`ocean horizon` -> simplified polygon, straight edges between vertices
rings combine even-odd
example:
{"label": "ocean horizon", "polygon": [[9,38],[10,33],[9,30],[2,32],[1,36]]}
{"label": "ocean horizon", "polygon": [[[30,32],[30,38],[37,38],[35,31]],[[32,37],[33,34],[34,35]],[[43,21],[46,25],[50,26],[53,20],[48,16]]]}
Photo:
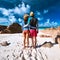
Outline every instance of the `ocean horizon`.
{"label": "ocean horizon", "polygon": [[42,30],[49,28],[52,28],[50,27],[40,27],[37,29]]}
{"label": "ocean horizon", "polygon": [[[5,22],[0,22],[0,25],[4,26],[8,26],[12,24],[13,23]],[[39,30],[44,30],[48,28],[50,28],[52,27],[50,27],[44,26],[46,27],[38,27]],[[56,28],[57,27],[53,27],[52,28]],[[18,23],[18,24],[22,25],[19,23]],[[17,23],[17,22],[16,21],[16,23]]]}

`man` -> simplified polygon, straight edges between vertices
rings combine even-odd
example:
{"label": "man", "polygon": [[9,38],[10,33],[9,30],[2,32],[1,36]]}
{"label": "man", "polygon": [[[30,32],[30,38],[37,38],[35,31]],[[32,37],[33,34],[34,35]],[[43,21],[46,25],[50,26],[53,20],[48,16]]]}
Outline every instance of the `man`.
{"label": "man", "polygon": [[34,17],[34,13],[32,12],[30,12],[30,17],[28,19],[29,29],[30,27],[29,31],[30,29],[30,34],[32,41],[32,47],[35,48],[36,48],[36,43],[37,43],[36,39],[38,30],[37,26],[38,28],[38,20]]}

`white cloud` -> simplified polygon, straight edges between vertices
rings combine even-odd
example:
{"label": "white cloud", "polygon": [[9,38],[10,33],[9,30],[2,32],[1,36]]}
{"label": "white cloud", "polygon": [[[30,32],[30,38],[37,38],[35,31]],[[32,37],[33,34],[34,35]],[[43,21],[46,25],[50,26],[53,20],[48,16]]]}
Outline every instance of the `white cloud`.
{"label": "white cloud", "polygon": [[51,25],[54,26],[58,25],[58,23],[53,21],[52,23],[51,21]]}
{"label": "white cloud", "polygon": [[42,28],[43,24],[41,23],[37,25],[40,27],[41,26]]}
{"label": "white cloud", "polygon": [[9,16],[9,19],[10,23],[16,22],[16,20],[15,16]]}
{"label": "white cloud", "polygon": [[30,11],[30,6],[28,5],[24,6],[26,5],[23,3],[22,4],[20,7],[15,7],[14,12],[14,13],[22,15],[26,13],[29,13]]}
{"label": "white cloud", "polygon": [[4,22],[8,22],[7,19],[8,18],[0,18],[0,23]]}
{"label": "white cloud", "polygon": [[36,11],[37,15],[41,15],[41,14],[38,10],[37,13]]}
{"label": "white cloud", "polygon": [[36,11],[35,14],[36,16],[40,16],[42,14],[38,11]]}
{"label": "white cloud", "polygon": [[[14,8],[14,9],[5,9],[5,8],[0,8],[0,10],[4,16],[5,15],[5,16],[9,16],[11,13],[13,14],[14,12],[15,14],[23,15],[24,13],[29,13],[30,12],[30,6],[28,5],[25,6],[25,4],[22,2],[22,4],[19,5]],[[12,12],[13,12],[13,13]]]}
{"label": "white cloud", "polygon": [[9,11],[8,10],[4,8],[0,8],[0,12],[1,11],[3,15],[8,16],[9,15]]}
{"label": "white cloud", "polygon": [[17,20],[21,23],[23,20],[20,18]]}
{"label": "white cloud", "polygon": [[20,25],[23,26],[23,22],[24,24],[23,19],[19,18],[18,20]]}
{"label": "white cloud", "polygon": [[43,12],[44,14],[48,13],[48,10],[44,10]]}
{"label": "white cloud", "polygon": [[36,18],[40,21],[44,19],[42,15],[39,11],[36,11],[35,14]]}
{"label": "white cloud", "polygon": [[51,26],[50,21],[50,19],[46,19],[48,20],[44,23],[44,26],[48,26],[47,27]]}
{"label": "white cloud", "polygon": [[39,26],[44,27],[54,27],[58,25],[58,23],[53,21],[51,22],[50,23],[50,19],[46,19],[48,20],[44,23],[39,24]]}
{"label": "white cloud", "polygon": [[[16,21],[16,19],[14,15],[14,14],[18,14],[18,15],[22,16],[26,13],[29,13],[30,11],[30,6],[28,5],[24,6],[26,5],[22,2],[22,4],[20,4],[14,8],[12,9],[0,8],[0,12],[5,16],[8,16],[8,20],[7,21],[9,20],[10,23],[12,23]],[[3,21],[5,21],[5,19],[1,19],[3,20],[0,19],[1,20],[0,22]],[[18,20],[21,22],[20,20],[22,19]]]}
{"label": "white cloud", "polygon": [[40,21],[43,20],[43,17],[39,18],[41,17],[36,18]]}
{"label": "white cloud", "polygon": [[49,23],[50,22],[50,18],[49,20],[48,18],[46,23]]}
{"label": "white cloud", "polygon": [[26,12],[26,9],[28,8],[26,8],[24,3],[22,1],[22,7],[19,9],[22,10],[24,12]]}
{"label": "white cloud", "polygon": [[15,7],[14,12],[14,13],[19,14],[22,12],[20,10],[19,7]]}
{"label": "white cloud", "polygon": [[7,18],[0,17],[0,25],[5,25],[6,26],[10,24],[10,23]]}
{"label": "white cloud", "polygon": [[3,15],[8,16],[9,15],[9,11],[5,9],[3,12]]}
{"label": "white cloud", "polygon": [[11,12],[14,12],[13,9],[12,9],[0,8],[0,12],[5,16],[9,16],[9,15],[14,13]]}

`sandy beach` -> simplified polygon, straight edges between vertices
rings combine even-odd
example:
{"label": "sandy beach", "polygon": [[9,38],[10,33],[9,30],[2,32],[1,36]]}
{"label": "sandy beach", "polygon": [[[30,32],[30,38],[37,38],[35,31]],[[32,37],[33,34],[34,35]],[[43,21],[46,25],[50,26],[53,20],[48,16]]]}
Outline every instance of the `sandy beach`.
{"label": "sandy beach", "polygon": [[[0,60],[60,60],[60,0],[0,0]],[[25,40],[24,38],[28,39],[28,34],[29,36],[29,41]],[[35,37],[37,33],[37,37],[35,40]],[[32,41],[31,39],[32,36]],[[24,37],[23,35],[24,33]],[[36,43],[36,47],[35,45]],[[36,40],[37,39],[37,42]]]}
{"label": "sandy beach", "polygon": [[[47,37],[49,38],[45,37],[41,37],[38,35],[43,33],[41,31],[39,34],[38,32],[37,41],[37,48],[36,49],[32,48],[29,48],[23,49],[23,37],[22,33],[12,34],[0,34],[0,43],[3,43],[4,41],[8,41],[6,42],[11,43],[7,46],[3,46],[0,44],[0,60],[60,60],[60,49],[58,44],[53,45],[51,48],[42,46],[39,45],[41,45],[45,42],[47,41],[48,42],[54,43],[54,41],[52,37]],[[29,46],[31,46],[31,38],[29,38],[29,42],[30,42]]]}

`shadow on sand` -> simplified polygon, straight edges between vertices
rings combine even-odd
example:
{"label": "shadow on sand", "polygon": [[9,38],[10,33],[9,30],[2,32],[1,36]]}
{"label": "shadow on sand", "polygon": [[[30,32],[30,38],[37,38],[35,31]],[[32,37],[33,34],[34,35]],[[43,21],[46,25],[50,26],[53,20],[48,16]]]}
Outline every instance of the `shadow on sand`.
{"label": "shadow on sand", "polygon": [[45,42],[41,45],[36,46],[36,48],[42,47],[46,47],[50,48],[54,46],[53,45],[57,44],[55,43],[49,42]]}

